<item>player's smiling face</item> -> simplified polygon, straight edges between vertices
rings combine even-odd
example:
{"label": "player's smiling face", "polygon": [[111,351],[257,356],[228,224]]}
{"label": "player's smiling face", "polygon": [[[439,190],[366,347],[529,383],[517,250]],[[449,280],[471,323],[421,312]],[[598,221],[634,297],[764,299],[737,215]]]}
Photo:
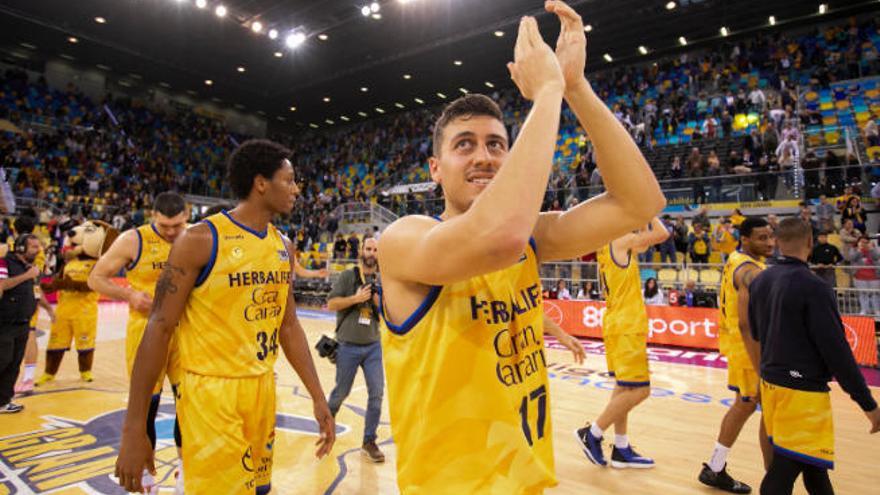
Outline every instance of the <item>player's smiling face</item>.
{"label": "player's smiling face", "polygon": [[485,116],[466,117],[456,118],[443,129],[443,141],[440,155],[430,158],[430,169],[433,180],[442,186],[445,198],[460,212],[466,211],[479,194],[484,190],[493,179],[508,154],[508,139],[506,130],[502,122],[493,117]]}

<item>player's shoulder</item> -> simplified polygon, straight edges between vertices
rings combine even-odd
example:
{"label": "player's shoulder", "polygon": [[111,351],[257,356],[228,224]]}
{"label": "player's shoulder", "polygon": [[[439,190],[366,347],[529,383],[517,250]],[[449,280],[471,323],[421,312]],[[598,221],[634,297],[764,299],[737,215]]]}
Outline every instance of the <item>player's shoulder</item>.
{"label": "player's shoulder", "polygon": [[423,215],[407,215],[396,220],[385,229],[380,237],[380,245],[402,238],[411,238],[425,233],[439,223],[438,219],[434,217]]}

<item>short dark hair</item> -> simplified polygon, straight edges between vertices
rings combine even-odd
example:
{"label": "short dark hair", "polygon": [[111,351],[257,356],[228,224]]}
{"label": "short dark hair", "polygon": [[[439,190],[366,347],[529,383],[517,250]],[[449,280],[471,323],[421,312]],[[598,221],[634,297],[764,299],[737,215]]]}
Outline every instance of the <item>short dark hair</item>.
{"label": "short dark hair", "polygon": [[283,160],[288,159],[292,153],[289,149],[273,141],[262,139],[253,139],[244,142],[233,152],[228,161],[227,176],[233,193],[240,199],[246,199],[250,194],[256,177],[260,176],[266,179],[271,179],[277,170],[281,168]]}
{"label": "short dark hair", "polygon": [[435,155],[439,155],[442,147],[443,131],[453,120],[460,118],[467,119],[478,116],[486,116],[491,117],[503,122],[503,114],[496,102],[487,96],[480,94],[468,94],[455,100],[445,107],[435,124],[433,132],[433,151]]}
{"label": "short dark hair", "polygon": [[778,228],[775,233],[777,239],[780,244],[789,245],[796,242],[804,242],[808,239],[812,239],[812,229],[811,225],[796,217],[789,217],[781,221]]}
{"label": "short dark hair", "polygon": [[182,196],[174,192],[162,192],[155,197],[153,205],[153,210],[167,217],[173,217],[178,215],[184,211],[186,207],[186,202]]}
{"label": "short dark hair", "polygon": [[16,218],[13,222],[13,227],[17,235],[28,234],[32,233],[37,223],[37,220],[35,216],[23,215]]}
{"label": "short dark hair", "polygon": [[750,237],[752,233],[755,229],[770,226],[767,220],[763,218],[755,217],[748,217],[740,224],[740,233],[741,237]]}

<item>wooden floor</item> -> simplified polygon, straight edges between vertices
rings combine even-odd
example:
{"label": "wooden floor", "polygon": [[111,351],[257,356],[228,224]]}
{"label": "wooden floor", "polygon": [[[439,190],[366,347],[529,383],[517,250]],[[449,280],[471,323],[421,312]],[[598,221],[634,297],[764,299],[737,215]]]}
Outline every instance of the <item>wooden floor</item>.
{"label": "wooden floor", "polygon": [[[652,362],[653,397],[636,410],[630,420],[630,440],[640,452],[656,459],[656,469],[621,471],[596,467],[587,461],[572,436],[572,430],[598,415],[608,399],[612,382],[601,374],[605,369],[604,355],[591,353],[583,366],[573,365],[570,353],[550,349],[551,393],[558,484],[549,494],[690,494],[713,493],[695,480],[702,464],[711,452],[729,394],[725,389],[726,370],[693,365]],[[67,355],[56,383],[21,401],[27,408],[22,414],[0,418],[0,495],[39,493],[78,494],[122,494],[111,478],[127,391],[123,339],[126,310],[123,304],[102,305],[96,361],[96,382],[87,385],[79,381],[74,355]],[[360,374],[352,393],[337,419],[341,430],[332,455],[318,462],[313,456],[314,424],[310,418],[311,404],[286,361],[278,359],[278,429],[275,452],[274,494],[395,494],[395,449],[390,437],[386,403],[378,436],[389,461],[379,466],[368,462],[359,453],[367,394]],[[835,386],[833,393],[837,456],[832,479],[839,494],[880,493],[880,471],[877,467],[880,435],[868,436],[868,422],[858,408]],[[746,426],[730,457],[730,473],[757,488],[763,472],[757,440],[758,414]],[[171,433],[173,409],[170,395],[165,395],[158,425],[160,444],[157,456],[160,476],[165,478],[163,493],[171,493],[175,455]],[[333,324],[326,319],[302,318],[312,345],[322,333],[333,332]],[[318,361],[318,371],[327,394],[334,383],[334,368],[325,360]],[[799,482],[795,493],[805,493]]]}

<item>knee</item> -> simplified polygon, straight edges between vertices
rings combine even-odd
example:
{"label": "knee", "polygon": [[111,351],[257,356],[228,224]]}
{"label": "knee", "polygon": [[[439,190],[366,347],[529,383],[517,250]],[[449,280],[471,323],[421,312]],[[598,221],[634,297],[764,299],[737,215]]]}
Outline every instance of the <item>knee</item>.
{"label": "knee", "polygon": [[737,398],[732,406],[732,408],[745,415],[751,415],[756,411],[757,407],[757,402],[754,398],[747,401],[742,399],[741,397],[737,397]]}

